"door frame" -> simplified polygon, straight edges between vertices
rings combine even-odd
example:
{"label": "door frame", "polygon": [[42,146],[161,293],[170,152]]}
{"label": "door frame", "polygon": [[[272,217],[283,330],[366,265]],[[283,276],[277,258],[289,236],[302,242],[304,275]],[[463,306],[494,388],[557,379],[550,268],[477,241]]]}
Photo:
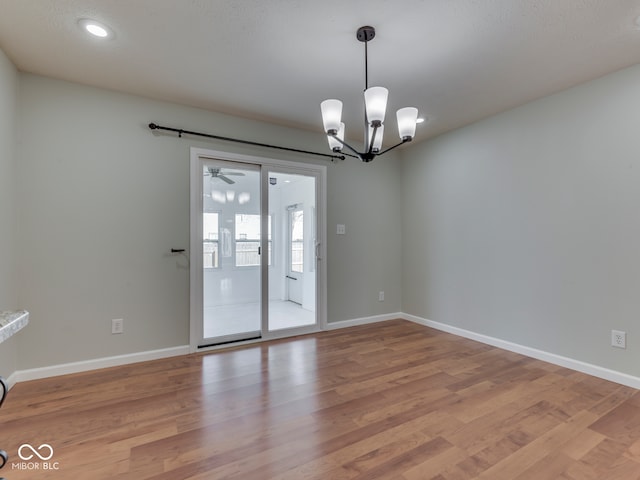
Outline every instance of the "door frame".
{"label": "door frame", "polygon": [[[221,346],[198,348],[202,326],[203,310],[203,288],[202,221],[201,217],[203,196],[202,175],[203,158],[257,165],[261,170],[261,205],[263,221],[263,231],[265,231],[269,209],[268,197],[269,171],[312,176],[316,178],[316,235],[317,239],[316,254],[316,325],[272,331],[268,330],[268,313],[269,299],[268,290],[269,272],[267,262],[262,262],[261,269],[262,327],[262,339],[233,343],[236,345],[286,337],[327,329],[327,312],[326,209],[326,166],[222,151],[191,147],[190,152],[190,336],[190,352],[221,348]],[[267,251],[267,235],[261,235],[262,243],[262,251]]]}

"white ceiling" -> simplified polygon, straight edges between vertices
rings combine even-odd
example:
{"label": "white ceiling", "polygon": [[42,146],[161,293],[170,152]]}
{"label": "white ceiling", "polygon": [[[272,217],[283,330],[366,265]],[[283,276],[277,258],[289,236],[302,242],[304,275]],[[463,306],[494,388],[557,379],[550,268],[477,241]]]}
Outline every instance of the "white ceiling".
{"label": "white ceiling", "polygon": [[[369,45],[369,85],[383,85],[390,89],[385,146],[389,146],[396,134],[394,110],[404,106],[416,106],[428,122],[418,126],[418,141],[546,95],[640,62],[639,0],[193,0],[0,0],[0,46],[19,70],[315,131],[322,133],[319,103],[326,98],[343,99],[348,138],[362,138],[362,91],[364,84],[363,44],[355,39],[356,28],[367,24],[376,27],[377,36]],[[88,17],[104,22],[116,32],[116,39],[105,41],[88,38],[77,26],[78,18]]]}

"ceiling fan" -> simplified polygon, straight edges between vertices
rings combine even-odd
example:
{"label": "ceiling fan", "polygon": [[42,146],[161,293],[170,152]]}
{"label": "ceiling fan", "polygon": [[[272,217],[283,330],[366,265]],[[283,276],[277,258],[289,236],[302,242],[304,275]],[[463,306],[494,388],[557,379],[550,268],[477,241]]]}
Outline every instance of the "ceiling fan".
{"label": "ceiling fan", "polygon": [[231,171],[227,172],[223,172],[221,168],[212,167],[208,167],[206,173],[203,174],[206,176],[211,176],[211,179],[216,178],[220,179],[229,184],[235,184],[236,182],[227,176],[245,176],[245,174],[240,172],[233,172]]}

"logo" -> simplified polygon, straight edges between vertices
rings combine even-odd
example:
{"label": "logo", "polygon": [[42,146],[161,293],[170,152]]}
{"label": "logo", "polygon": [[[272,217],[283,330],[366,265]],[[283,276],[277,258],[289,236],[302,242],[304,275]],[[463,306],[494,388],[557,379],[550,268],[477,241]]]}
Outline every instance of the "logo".
{"label": "logo", "polygon": [[18,456],[22,462],[11,462],[11,469],[24,470],[59,470],[60,466],[59,462],[49,462],[55,453],[52,446],[46,443],[42,444],[36,448],[29,444],[25,443],[20,446],[18,450]]}
{"label": "logo", "polygon": [[[46,461],[50,460],[53,456],[53,448],[48,444],[43,444],[39,446],[37,450],[33,448],[30,444],[24,444],[19,447],[18,451],[18,455],[22,460],[27,461],[33,459],[34,455],[38,457],[41,461]],[[24,454],[25,449],[28,453]]]}

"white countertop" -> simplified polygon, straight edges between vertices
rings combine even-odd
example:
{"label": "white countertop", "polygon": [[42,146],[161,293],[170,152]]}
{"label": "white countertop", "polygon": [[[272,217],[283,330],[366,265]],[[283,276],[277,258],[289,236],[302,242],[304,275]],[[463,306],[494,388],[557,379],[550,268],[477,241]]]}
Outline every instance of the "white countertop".
{"label": "white countertop", "polygon": [[0,311],[0,344],[23,328],[28,324],[29,312],[22,310],[18,311]]}

